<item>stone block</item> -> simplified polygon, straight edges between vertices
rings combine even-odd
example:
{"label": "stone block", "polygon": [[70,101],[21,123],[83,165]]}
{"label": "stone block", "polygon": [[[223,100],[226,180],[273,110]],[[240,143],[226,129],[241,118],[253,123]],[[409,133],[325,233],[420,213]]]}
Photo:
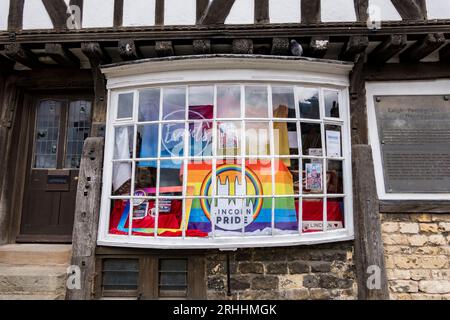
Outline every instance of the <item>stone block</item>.
{"label": "stone block", "polygon": [[267,263],[266,266],[266,273],[269,274],[287,274],[288,272],[287,262],[273,262],[271,263]]}
{"label": "stone block", "polygon": [[303,288],[303,281],[304,275],[281,275],[283,276],[279,276],[279,286],[280,290],[293,289],[298,289]]}
{"label": "stone block", "polygon": [[251,284],[251,288],[254,290],[274,290],[278,289],[278,277],[274,276],[264,275],[266,276],[257,276],[253,278]]}
{"label": "stone block", "polygon": [[405,234],[417,234],[419,231],[419,224],[417,223],[410,223],[404,222],[399,224],[400,233]]}
{"label": "stone block", "polygon": [[395,280],[393,281],[389,281],[389,286],[391,290],[392,291],[398,293],[411,293],[418,292],[419,288],[419,284],[415,281],[409,280]]}
{"label": "stone block", "polygon": [[420,223],[419,228],[421,233],[436,233],[439,231],[438,228],[438,224],[436,223]]}
{"label": "stone block", "polygon": [[419,282],[419,287],[420,291],[427,293],[434,294],[446,294],[450,293],[450,280],[423,280]]}
{"label": "stone block", "polygon": [[399,223],[395,222],[383,222],[381,225],[382,232],[385,233],[393,233],[398,231],[399,229]]}
{"label": "stone block", "polygon": [[240,263],[239,264],[239,272],[243,274],[263,274],[264,272],[264,268],[262,263],[256,262],[242,262]]}

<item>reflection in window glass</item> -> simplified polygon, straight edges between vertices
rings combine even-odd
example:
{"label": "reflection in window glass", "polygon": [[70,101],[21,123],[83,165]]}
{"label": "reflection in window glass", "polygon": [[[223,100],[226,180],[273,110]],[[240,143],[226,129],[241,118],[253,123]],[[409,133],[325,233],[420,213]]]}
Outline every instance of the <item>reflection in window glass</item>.
{"label": "reflection in window glass", "polygon": [[104,259],[103,261],[102,284],[103,292],[105,295],[105,291],[134,291],[138,289],[139,267],[139,259]]}
{"label": "reflection in window glass", "polygon": [[114,154],[113,159],[131,159],[133,155],[134,128],[133,126],[121,126],[115,128]]}
{"label": "reflection in window glass", "polygon": [[316,119],[320,119],[319,97],[319,93],[318,89],[302,88],[298,88],[298,94],[300,114],[300,118]]}
{"label": "reflection in window glass", "polygon": [[137,125],[137,154],[139,158],[156,158],[158,155],[158,151],[159,131],[159,124],[147,124],[145,125]]}
{"label": "reflection in window glass", "polygon": [[161,259],[159,263],[159,297],[183,297],[187,296],[188,285],[187,284],[187,259]]}
{"label": "reflection in window glass", "polygon": [[270,128],[268,122],[247,122],[245,127],[246,149],[246,155],[270,155]]}
{"label": "reflection in window glass", "polygon": [[330,194],[343,194],[343,163],[342,161],[334,160],[328,160],[327,163],[327,193]]}
{"label": "reflection in window glass", "polygon": [[189,155],[193,157],[210,156],[212,155],[212,140],[213,122],[208,122],[203,121],[201,122],[193,122],[189,123]]}
{"label": "reflection in window glass", "polygon": [[168,120],[184,120],[186,115],[186,87],[174,87],[172,88],[165,88],[163,91],[163,121]]}
{"label": "reflection in window glass", "polygon": [[291,118],[296,119],[295,104],[294,91],[293,87],[273,87],[272,90],[273,118]]}
{"label": "reflection in window glass", "polygon": [[231,86],[217,86],[217,118],[241,118],[241,101],[240,103],[241,91],[240,86],[233,85]]}
{"label": "reflection in window glass", "polygon": [[133,100],[134,94],[132,93],[127,93],[125,94],[119,94],[118,100],[117,117],[119,119],[127,118],[131,118],[133,115]]}
{"label": "reflection in window glass", "polygon": [[268,118],[268,95],[266,86],[245,86],[245,118]]}
{"label": "reflection in window glass", "polygon": [[147,89],[139,91],[139,106],[138,119],[140,122],[149,121],[159,121],[160,103],[160,89]]}
{"label": "reflection in window glass", "polygon": [[325,108],[325,116],[328,117],[338,118],[340,117],[339,106],[339,93],[336,91],[325,90],[324,92]]}
{"label": "reflection in window glass", "polygon": [[320,124],[302,123],[301,122],[302,148],[303,155],[316,156],[323,156],[322,149],[321,129]]}
{"label": "reflection in window glass", "polygon": [[58,143],[61,117],[61,101],[47,100],[40,103],[37,109],[36,122],[35,137],[34,160],[34,168],[56,168],[57,166]]}
{"label": "reflection in window glass", "polygon": [[197,87],[193,86],[189,88],[189,120],[194,120],[213,119],[214,92],[214,87],[210,86],[201,86]]}
{"label": "reflection in window glass", "polygon": [[74,101],[70,102],[69,109],[66,145],[66,151],[65,168],[79,168],[80,166],[81,156],[85,139],[89,137],[91,122],[91,101]]}
{"label": "reflection in window glass", "polygon": [[[160,145],[161,151],[160,156],[164,158],[182,157],[184,154],[185,128],[185,123],[162,123],[162,134],[160,142],[161,146]],[[179,165],[174,164],[173,168],[179,168]]]}
{"label": "reflection in window glass", "polygon": [[217,123],[217,155],[222,156],[233,156],[240,155],[241,145],[241,122],[233,121],[223,121]]}

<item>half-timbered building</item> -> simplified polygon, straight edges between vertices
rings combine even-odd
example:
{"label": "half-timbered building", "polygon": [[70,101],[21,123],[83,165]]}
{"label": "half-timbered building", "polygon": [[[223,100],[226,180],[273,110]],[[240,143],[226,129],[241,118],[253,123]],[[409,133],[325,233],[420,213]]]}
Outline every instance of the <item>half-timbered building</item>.
{"label": "half-timbered building", "polygon": [[121,298],[146,299],[446,299],[450,298],[450,3],[441,0],[0,0],[0,299],[98,299]]}

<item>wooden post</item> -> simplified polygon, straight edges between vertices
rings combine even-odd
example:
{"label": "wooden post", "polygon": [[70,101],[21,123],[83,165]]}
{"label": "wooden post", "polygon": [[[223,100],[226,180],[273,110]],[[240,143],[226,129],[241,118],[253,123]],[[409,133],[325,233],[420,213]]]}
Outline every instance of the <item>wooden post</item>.
{"label": "wooden post", "polygon": [[368,144],[367,114],[366,107],[366,95],[364,73],[364,61],[366,56],[363,52],[356,57],[356,61],[350,76],[350,86],[349,90],[350,98],[351,130],[352,145],[359,144]]}
{"label": "wooden post", "polygon": [[[379,203],[377,195],[373,162],[371,148],[369,145],[354,145],[352,149],[353,182],[355,245],[355,257],[356,273],[358,288],[358,299],[369,300],[388,299],[389,297],[383,245],[381,233],[381,229],[379,209]],[[371,282],[370,276],[377,277],[377,281]],[[380,285],[379,288],[369,286],[377,283]]]}
{"label": "wooden post", "polygon": [[95,279],[95,252],[97,236],[100,207],[102,176],[102,171],[104,143],[104,138],[94,137],[86,139],[84,145],[79,174],[79,180],[76,201],[73,235],[72,252],[72,265],[79,266],[81,273],[81,289],[67,290],[66,299],[71,300],[88,300],[92,298]]}

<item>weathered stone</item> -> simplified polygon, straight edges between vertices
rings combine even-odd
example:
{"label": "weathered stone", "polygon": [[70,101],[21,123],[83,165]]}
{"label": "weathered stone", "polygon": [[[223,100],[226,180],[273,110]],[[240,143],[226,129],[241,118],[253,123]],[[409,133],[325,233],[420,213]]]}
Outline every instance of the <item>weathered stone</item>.
{"label": "weathered stone", "polygon": [[409,237],[408,240],[410,244],[410,245],[415,246],[423,246],[428,240],[428,238],[424,235],[413,235]]}
{"label": "weathered stone", "polygon": [[318,276],[312,275],[305,275],[303,278],[303,286],[307,288],[315,288],[319,287],[319,280]]}
{"label": "weathered stone", "polygon": [[430,270],[422,269],[419,269],[415,270],[411,270],[409,271],[410,275],[410,278],[417,281],[420,280],[430,279],[431,277],[431,272]]}
{"label": "weathered stone", "polygon": [[418,284],[416,281],[408,280],[394,280],[396,281],[391,281],[390,280],[389,285],[392,291],[399,293],[409,293],[418,292],[419,289]]}
{"label": "weathered stone", "polygon": [[428,240],[430,244],[439,245],[445,245],[447,243],[446,238],[442,235],[438,234],[440,235],[432,235],[428,237]]}
{"label": "weathered stone", "polygon": [[285,261],[287,256],[284,248],[278,248],[276,249],[260,249],[255,251],[253,256],[253,260],[256,261],[276,261],[278,262]]}
{"label": "weathered stone", "polygon": [[411,221],[424,222],[432,222],[432,215],[430,214],[415,214],[411,215]]}
{"label": "weathered stone", "polygon": [[307,263],[303,262],[298,262],[298,261],[296,262],[290,262],[288,265],[290,274],[299,274],[308,273],[310,269],[310,268]]}
{"label": "weathered stone", "polygon": [[432,216],[432,221],[435,222],[450,222],[450,213],[448,214],[437,214]]}
{"label": "weathered stone", "polygon": [[232,43],[232,50],[233,54],[253,54],[253,41],[250,39],[234,39]]}
{"label": "weathered stone", "polygon": [[211,260],[207,260],[206,265],[206,267],[208,271],[211,275],[214,275],[225,274],[225,265],[223,262]]}
{"label": "weathered stone", "polygon": [[286,290],[286,298],[292,300],[305,300],[309,298],[309,291],[306,289],[294,289],[290,290]]}
{"label": "weathered stone", "polygon": [[393,269],[395,270],[390,270],[390,279],[403,280],[409,280],[410,278],[410,272],[409,270],[405,270]]}
{"label": "weathered stone", "polygon": [[416,254],[425,255],[438,255],[440,252],[440,248],[438,247],[417,247],[414,253]]}
{"label": "weathered stone", "polygon": [[447,257],[443,256],[420,256],[412,255],[410,256],[395,256],[394,259],[396,267],[403,269],[430,269],[445,268],[448,263]]}
{"label": "weathered stone", "polygon": [[264,275],[266,276],[258,276],[253,278],[251,284],[251,288],[255,290],[274,290],[278,288],[278,277],[274,276]]}
{"label": "weathered stone", "polygon": [[216,291],[221,291],[225,289],[225,283],[224,278],[216,276],[212,277],[209,277],[208,280],[207,285],[208,289]]}
{"label": "weathered stone", "polygon": [[405,234],[417,234],[419,231],[419,227],[418,223],[400,223],[399,225],[400,229],[400,233]]}
{"label": "weathered stone", "polygon": [[331,298],[331,296],[330,291],[325,289],[319,288],[312,288],[314,289],[310,289],[310,298],[314,300],[327,300]]}
{"label": "weathered stone", "polygon": [[382,232],[386,233],[390,233],[397,232],[399,229],[399,223],[395,222],[385,222],[381,224]]}
{"label": "weathered stone", "polygon": [[331,262],[319,261],[313,261],[315,262],[310,262],[309,264],[311,268],[311,272],[330,272],[331,270]]}
{"label": "weathered stone", "polygon": [[288,272],[287,263],[283,262],[279,263],[278,262],[274,262],[272,263],[268,263],[266,266],[266,273],[269,274],[287,274]]}
{"label": "weathered stone", "polygon": [[248,277],[236,276],[232,276],[230,280],[230,284],[231,290],[238,290],[240,291],[245,290],[250,288],[250,280]]}
{"label": "weathered stone", "polygon": [[279,286],[280,290],[287,289],[298,289],[303,287],[303,275],[284,275],[279,277]]}
{"label": "weathered stone", "polygon": [[440,222],[439,225],[439,231],[444,232],[450,232],[450,222]]}
{"label": "weathered stone", "polygon": [[235,252],[235,257],[236,261],[248,261],[252,259],[253,252],[252,249],[240,249]]}
{"label": "weathered stone", "polygon": [[264,272],[264,268],[262,263],[254,262],[242,262],[240,263],[239,264],[239,272],[243,274],[263,274]]}
{"label": "weathered stone", "polygon": [[450,280],[439,280],[429,281],[423,280],[419,282],[419,287],[420,291],[433,294],[445,294],[450,293]]}
{"label": "weathered stone", "polygon": [[353,281],[349,279],[339,278],[332,275],[320,275],[319,278],[319,287],[329,289],[344,289],[352,287]]}
{"label": "weathered stone", "polygon": [[382,236],[383,242],[387,245],[407,245],[408,243],[408,237],[404,235],[398,234],[383,234]]}
{"label": "weathered stone", "polygon": [[440,280],[449,280],[450,278],[450,269],[442,269],[440,270],[431,270],[431,279]]}
{"label": "weathered stone", "polygon": [[437,233],[438,231],[438,224],[436,223],[420,223],[419,228],[420,226],[420,232],[425,233]]}

